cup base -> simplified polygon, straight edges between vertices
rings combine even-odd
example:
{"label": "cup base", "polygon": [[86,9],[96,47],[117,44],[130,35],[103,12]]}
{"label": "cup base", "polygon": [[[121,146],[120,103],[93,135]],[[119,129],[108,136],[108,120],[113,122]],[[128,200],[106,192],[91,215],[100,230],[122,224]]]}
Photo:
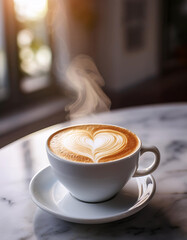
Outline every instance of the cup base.
{"label": "cup base", "polygon": [[99,201],[88,201],[82,200],[76,197],[71,193],[69,191],[69,195],[70,194],[72,198],[74,198],[78,201],[85,203],[86,203],[90,204],[88,203],[92,204],[103,203],[109,201],[114,198],[115,198],[115,196],[119,193],[114,194],[112,197]]}

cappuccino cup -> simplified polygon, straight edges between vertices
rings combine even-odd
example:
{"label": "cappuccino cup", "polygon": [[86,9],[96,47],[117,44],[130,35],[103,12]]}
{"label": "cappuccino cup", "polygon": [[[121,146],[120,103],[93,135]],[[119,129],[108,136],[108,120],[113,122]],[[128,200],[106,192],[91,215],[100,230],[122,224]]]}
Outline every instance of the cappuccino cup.
{"label": "cappuccino cup", "polygon": [[[74,197],[82,201],[89,202],[99,202],[107,200],[116,195],[125,185],[131,177],[145,176],[151,173],[158,167],[160,159],[160,154],[158,149],[154,146],[146,147],[142,146],[141,141],[137,135],[127,129],[113,125],[99,124],[83,124],[64,128],[52,134],[47,141],[46,148],[49,161],[53,171],[57,178],[67,189]],[[144,152],[152,152],[154,155],[154,159],[150,166],[144,169],[138,169],[140,157]]]}

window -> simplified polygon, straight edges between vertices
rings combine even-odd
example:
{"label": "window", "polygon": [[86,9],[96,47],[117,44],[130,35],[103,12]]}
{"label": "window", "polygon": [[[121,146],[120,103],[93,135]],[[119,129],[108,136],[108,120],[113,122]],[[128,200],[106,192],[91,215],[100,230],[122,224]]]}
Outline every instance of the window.
{"label": "window", "polygon": [[0,0],[0,101],[2,101],[6,99],[8,94],[7,77],[7,63],[5,47],[4,29],[4,23],[2,7],[2,3]]}
{"label": "window", "polygon": [[10,107],[18,107],[24,104],[29,103],[53,94],[57,91],[56,83],[52,69],[52,48],[53,50],[51,31],[49,21],[49,4],[48,0],[0,0],[0,80],[0,110],[3,111]]}
{"label": "window", "polygon": [[145,44],[145,29],[146,19],[147,1],[145,0],[125,0],[123,4],[123,26],[124,32],[125,48],[129,51],[131,51],[138,50],[143,48]]}
{"label": "window", "polygon": [[23,92],[28,93],[45,87],[49,85],[49,73],[51,66],[51,50],[49,46],[49,40],[47,30],[47,22],[46,18],[47,12],[47,0],[34,0],[30,1],[20,0],[14,0],[14,6],[15,14],[17,22],[18,29],[17,34],[17,41],[19,61],[19,65],[21,73],[20,87]]}

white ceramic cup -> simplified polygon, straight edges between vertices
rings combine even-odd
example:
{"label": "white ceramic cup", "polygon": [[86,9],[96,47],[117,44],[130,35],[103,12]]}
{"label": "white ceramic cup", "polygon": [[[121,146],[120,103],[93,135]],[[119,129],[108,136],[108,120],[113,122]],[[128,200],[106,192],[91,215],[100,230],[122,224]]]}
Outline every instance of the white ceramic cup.
{"label": "white ceramic cup", "polygon": [[[48,158],[52,168],[57,178],[69,191],[74,197],[82,201],[89,202],[99,202],[107,200],[111,198],[121,190],[131,177],[136,177],[143,176],[147,175],[151,173],[158,167],[160,160],[160,154],[158,149],[154,146],[146,147],[142,146],[140,139],[137,137],[139,141],[139,146],[136,151],[129,155],[121,159],[102,163],[85,163],[66,160],[57,156],[49,149],[48,144],[49,139],[47,140],[47,144],[46,146]],[[138,168],[140,156],[146,152],[152,152],[154,155],[154,159],[151,165],[147,168],[139,170]]]}

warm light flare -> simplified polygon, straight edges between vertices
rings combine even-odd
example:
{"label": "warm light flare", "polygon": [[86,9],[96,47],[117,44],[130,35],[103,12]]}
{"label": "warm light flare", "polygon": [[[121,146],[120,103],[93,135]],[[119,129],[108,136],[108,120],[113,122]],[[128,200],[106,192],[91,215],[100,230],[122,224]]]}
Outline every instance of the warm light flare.
{"label": "warm light flare", "polygon": [[47,10],[47,0],[14,0],[15,9],[17,16],[21,22],[22,21],[31,20],[31,21],[36,20],[43,18],[46,14]]}

